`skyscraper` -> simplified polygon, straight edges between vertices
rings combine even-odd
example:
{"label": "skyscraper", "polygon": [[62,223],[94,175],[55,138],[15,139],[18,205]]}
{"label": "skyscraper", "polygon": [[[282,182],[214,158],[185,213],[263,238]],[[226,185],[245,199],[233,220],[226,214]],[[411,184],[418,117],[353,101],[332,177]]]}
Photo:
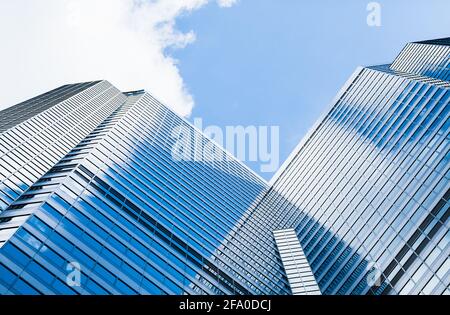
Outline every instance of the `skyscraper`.
{"label": "skyscraper", "polygon": [[[17,198],[2,212],[0,222],[1,243],[0,256],[0,293],[121,294],[288,294],[290,290],[278,257],[267,253],[254,226],[242,240],[230,236],[238,223],[261,199],[268,187],[266,182],[205,137],[191,125],[143,91],[121,93],[119,105],[64,156]],[[189,150],[178,157],[174,151],[180,138],[175,133],[183,133]],[[79,129],[78,121],[68,121],[68,128]],[[74,273],[80,271],[79,282],[69,277]],[[218,160],[209,157],[219,153],[227,158]],[[7,130],[13,133],[20,125]],[[110,86],[106,81],[100,85]]]}
{"label": "skyscraper", "polygon": [[101,122],[107,117],[124,101],[125,97],[121,92],[106,81],[96,82],[66,85],[6,109],[0,112],[0,212],[6,208],[78,143],[82,140]]}
{"label": "skyscraper", "polygon": [[449,38],[408,44],[391,65],[358,68],[338,94],[328,110],[298,146],[271,181],[271,189],[261,204],[261,212],[270,211],[271,217],[267,224],[271,224],[273,229],[294,228],[323,294],[449,294],[450,277],[449,160],[450,42]]}
{"label": "skyscraper", "polygon": [[0,112],[0,211],[0,294],[322,294],[449,294],[450,277],[449,190],[449,60],[450,38],[408,44],[391,65],[358,68],[338,94],[328,110],[294,151],[269,184],[164,105],[142,90],[122,93],[106,81],[67,85]]}

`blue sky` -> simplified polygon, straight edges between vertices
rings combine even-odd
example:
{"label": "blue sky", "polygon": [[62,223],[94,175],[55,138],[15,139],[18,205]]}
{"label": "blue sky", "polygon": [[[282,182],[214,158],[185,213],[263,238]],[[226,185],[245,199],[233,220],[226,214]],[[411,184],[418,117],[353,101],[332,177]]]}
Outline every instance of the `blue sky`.
{"label": "blue sky", "polygon": [[[280,162],[284,161],[302,137],[324,110],[345,81],[358,65],[370,65],[391,62],[404,45],[410,41],[450,36],[450,0],[381,0],[381,27],[369,27],[366,22],[368,1],[364,0],[128,0],[48,0],[42,1],[17,0],[13,1],[0,1],[0,35],[4,48],[0,50],[0,110],[61,85],[69,83],[106,79],[123,91],[144,89],[187,119],[202,118],[204,126],[280,126]],[[251,168],[260,173],[260,163],[249,163]],[[269,179],[273,173],[261,173],[264,178]]]}
{"label": "blue sky", "polygon": [[[324,110],[343,84],[358,65],[391,63],[406,42],[450,36],[450,1],[422,1],[414,0],[378,1],[381,5],[381,27],[369,27],[366,22],[368,1],[354,0],[341,1],[257,0],[241,0],[232,7],[224,9],[210,3],[200,10],[179,17],[176,22],[179,29],[185,32],[194,29],[196,36],[195,42],[182,49],[168,50],[169,54],[179,60],[178,67],[188,89],[195,99],[195,106],[189,119],[201,117],[205,125],[280,125],[280,162],[284,161],[300,140]],[[258,163],[249,163],[250,167],[260,174]],[[272,173],[260,173],[264,178],[271,179]]]}

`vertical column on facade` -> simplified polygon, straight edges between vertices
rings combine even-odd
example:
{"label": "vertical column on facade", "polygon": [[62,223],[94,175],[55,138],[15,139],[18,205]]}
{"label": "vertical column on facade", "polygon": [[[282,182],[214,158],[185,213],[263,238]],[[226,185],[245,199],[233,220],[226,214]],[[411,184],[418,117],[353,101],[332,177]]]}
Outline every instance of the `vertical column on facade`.
{"label": "vertical column on facade", "polygon": [[293,295],[320,295],[321,293],[311,269],[302,249],[299,241],[294,229],[285,229],[273,231],[274,238],[290,285],[291,289]]}

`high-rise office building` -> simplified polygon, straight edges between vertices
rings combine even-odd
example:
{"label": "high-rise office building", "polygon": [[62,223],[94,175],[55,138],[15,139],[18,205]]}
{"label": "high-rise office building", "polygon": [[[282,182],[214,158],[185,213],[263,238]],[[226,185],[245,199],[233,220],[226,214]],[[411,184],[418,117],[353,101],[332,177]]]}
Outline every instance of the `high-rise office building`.
{"label": "high-rise office building", "polygon": [[328,110],[294,151],[271,181],[271,190],[261,204],[261,212],[271,212],[269,223],[273,229],[291,228],[295,230],[321,290],[325,294],[449,294],[450,276],[449,168],[450,151],[449,136],[450,82],[450,38],[408,44],[391,65],[358,68],[338,94]]}
{"label": "high-rise office building", "polygon": [[[143,91],[123,93],[120,104],[64,156],[7,207],[0,215],[0,293],[123,294],[287,294],[291,292],[278,255],[268,254],[259,238],[258,223],[239,239],[231,237],[237,225],[264,195],[268,187],[267,183],[173,112]],[[79,284],[67,278],[73,271],[80,271]],[[69,121],[66,129],[79,129],[79,121]],[[15,133],[19,125],[8,130]],[[217,155],[225,158],[214,159]]]}
{"label": "high-rise office building", "polygon": [[449,294],[450,275],[449,192],[449,38],[408,44],[391,65],[358,68],[338,94],[328,110],[294,151],[269,184],[145,91],[121,92],[105,81],[67,85],[0,112],[0,294],[396,294]]}
{"label": "high-rise office building", "polygon": [[0,112],[0,212],[6,208],[78,143],[82,140],[101,122],[113,112],[126,98],[120,91],[107,82],[96,82],[66,85],[6,109]]}

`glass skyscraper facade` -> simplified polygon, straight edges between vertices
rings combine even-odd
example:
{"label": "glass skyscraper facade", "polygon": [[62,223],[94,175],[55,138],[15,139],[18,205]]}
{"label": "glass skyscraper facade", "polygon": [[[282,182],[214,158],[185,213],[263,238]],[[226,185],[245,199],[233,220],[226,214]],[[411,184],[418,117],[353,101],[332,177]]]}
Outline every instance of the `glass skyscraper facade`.
{"label": "glass skyscraper facade", "polygon": [[[240,234],[240,239],[233,236],[239,223],[264,195],[268,187],[266,182],[205,137],[173,112],[146,93],[138,91],[122,94],[122,103],[81,141],[3,211],[0,216],[1,247],[0,252],[0,292],[18,294],[38,293],[75,294],[286,294],[291,292],[278,256],[267,252],[254,227],[255,233]],[[173,159],[173,151],[178,138],[171,135],[177,129],[185,133],[189,144],[202,150],[194,150],[182,160]],[[73,262],[81,272],[80,285],[68,286],[66,280]],[[228,158],[216,161],[208,157],[219,152]]]}
{"label": "glass skyscraper facade", "polygon": [[450,84],[448,80],[450,49],[450,38],[408,44],[391,65],[358,68],[339,93],[322,119],[314,126],[273,179],[270,192],[263,203],[263,209],[272,213],[270,222],[274,229],[294,228],[323,294],[449,294],[450,277],[449,166],[449,122]]}
{"label": "glass skyscraper facade", "polygon": [[0,212],[6,208],[77,144],[87,136],[92,130],[115,110],[126,98],[121,92],[106,81],[99,81],[78,84],[66,85],[29,100],[6,109],[0,112]]}
{"label": "glass skyscraper facade", "polygon": [[358,68],[338,94],[328,110],[294,151],[269,184],[186,121],[144,91],[121,92],[106,81],[66,85],[0,112],[0,294],[375,294],[450,294],[449,169],[449,38],[408,44],[391,65]]}

